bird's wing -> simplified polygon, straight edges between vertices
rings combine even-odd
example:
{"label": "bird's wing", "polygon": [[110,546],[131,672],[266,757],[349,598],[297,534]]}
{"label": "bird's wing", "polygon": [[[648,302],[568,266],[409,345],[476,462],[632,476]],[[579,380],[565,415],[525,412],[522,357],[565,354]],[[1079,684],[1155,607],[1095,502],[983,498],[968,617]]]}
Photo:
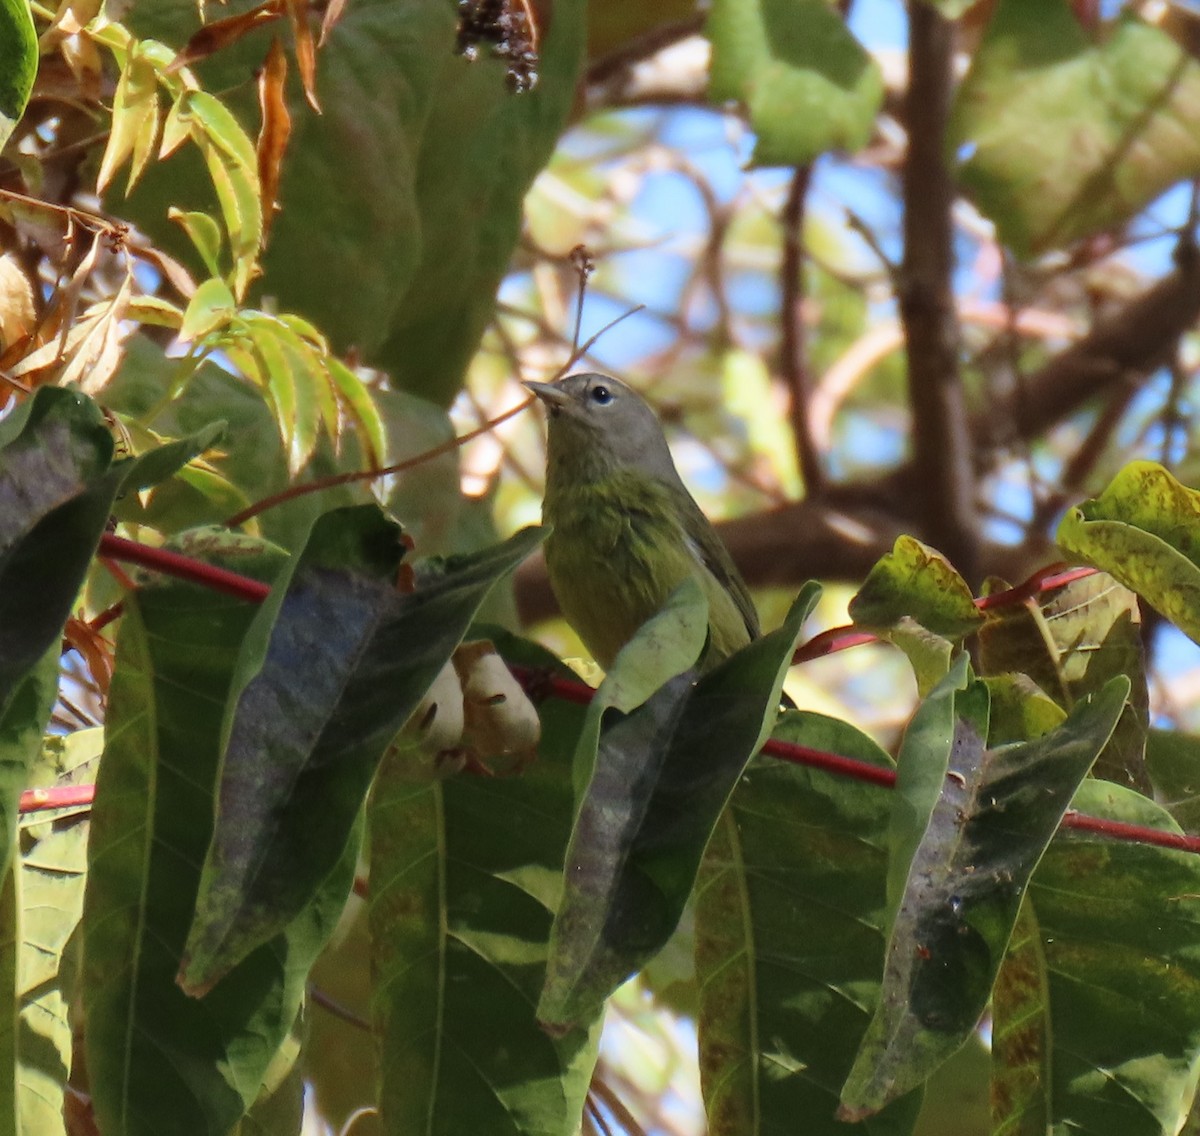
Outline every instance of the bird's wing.
{"label": "bird's wing", "polygon": [[704,566],[729,594],[743,619],[751,640],[760,636],[759,618],[749,591],[725,545],[692,497],[684,490],[685,500],[680,503],[685,534],[693,551]]}

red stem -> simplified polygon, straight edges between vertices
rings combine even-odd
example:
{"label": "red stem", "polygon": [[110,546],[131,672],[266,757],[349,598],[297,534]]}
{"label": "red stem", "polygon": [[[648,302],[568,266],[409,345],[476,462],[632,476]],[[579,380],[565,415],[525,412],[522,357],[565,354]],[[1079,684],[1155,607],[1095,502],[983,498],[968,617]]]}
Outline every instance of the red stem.
{"label": "red stem", "polygon": [[[101,553],[114,559],[134,563],[252,602],[261,602],[271,589],[265,584],[178,554],[106,534],[101,541]],[[896,775],[891,769],[771,738],[763,747],[763,752],[777,758],[887,788],[894,787]],[[1111,838],[1200,854],[1200,837],[1149,828],[1067,811],[1061,827],[1094,833]],[[1032,596],[1092,574],[1094,569],[1051,567],[1014,588],[975,601],[982,610],[1025,601]],[[21,796],[20,813],[90,804],[94,794],[94,784],[29,790]],[[586,684],[557,676],[547,676],[533,668],[513,667],[513,671],[551,696],[580,704],[587,704],[596,692]],[[871,640],[875,637],[853,628],[836,628],[818,635],[796,653],[796,658],[812,659]]]}
{"label": "red stem", "polygon": [[110,534],[103,534],[100,543],[100,553],[114,560],[132,563],[251,602],[262,602],[270,591],[269,585],[169,550],[145,545]]}

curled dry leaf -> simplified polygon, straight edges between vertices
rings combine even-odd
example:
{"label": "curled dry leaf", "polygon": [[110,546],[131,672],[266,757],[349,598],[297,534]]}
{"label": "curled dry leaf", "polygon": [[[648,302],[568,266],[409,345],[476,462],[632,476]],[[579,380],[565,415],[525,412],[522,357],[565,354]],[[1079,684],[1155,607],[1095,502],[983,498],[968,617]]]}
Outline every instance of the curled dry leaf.
{"label": "curled dry leaf", "polygon": [[310,0],[286,0],[294,37],[297,66],[306,100],[315,112],[321,112],[315,86],[316,78],[316,47],[309,18]]}
{"label": "curled dry leaf", "polygon": [[287,105],[285,91],[287,60],[279,38],[274,37],[258,78],[258,92],[261,115],[261,126],[256,146],[256,150],[263,220],[263,236],[265,241],[277,208],[282,162],[291,131],[291,118]]}
{"label": "curled dry leaf", "polygon": [[208,23],[199,29],[174,58],[167,69],[168,74],[176,73],[183,68],[208,57],[236,42],[261,25],[283,17],[288,7],[286,0],[269,0],[247,11]]}
{"label": "curled dry leaf", "polygon": [[107,697],[114,667],[114,649],[111,643],[98,631],[91,627],[87,621],[71,616],[64,627],[64,639],[67,646],[76,650],[83,659],[98,691],[103,698]]}

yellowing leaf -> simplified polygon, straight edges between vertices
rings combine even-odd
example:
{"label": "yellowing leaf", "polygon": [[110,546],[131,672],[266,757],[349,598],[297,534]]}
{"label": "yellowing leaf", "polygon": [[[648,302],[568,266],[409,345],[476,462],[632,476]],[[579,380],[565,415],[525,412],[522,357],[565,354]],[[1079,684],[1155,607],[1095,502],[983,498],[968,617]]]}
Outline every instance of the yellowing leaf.
{"label": "yellowing leaf", "polygon": [[159,106],[156,69],[139,49],[135,48],[129,55],[119,80],[114,98],[112,124],[108,141],[97,178],[97,192],[103,192],[120,166],[128,159],[132,159],[126,193],[130,191],[139,179],[154,149],[159,130]]}

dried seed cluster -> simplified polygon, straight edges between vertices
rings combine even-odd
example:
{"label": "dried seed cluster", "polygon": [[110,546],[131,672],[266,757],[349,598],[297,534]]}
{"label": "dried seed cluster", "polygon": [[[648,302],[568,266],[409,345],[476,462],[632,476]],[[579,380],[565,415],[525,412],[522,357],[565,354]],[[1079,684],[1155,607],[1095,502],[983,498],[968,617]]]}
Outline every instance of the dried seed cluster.
{"label": "dried seed cluster", "polygon": [[459,0],[457,51],[469,60],[477,59],[481,43],[489,45],[493,55],[507,61],[506,80],[513,93],[523,93],[533,89],[537,82],[539,61],[535,29],[528,8],[517,0]]}

